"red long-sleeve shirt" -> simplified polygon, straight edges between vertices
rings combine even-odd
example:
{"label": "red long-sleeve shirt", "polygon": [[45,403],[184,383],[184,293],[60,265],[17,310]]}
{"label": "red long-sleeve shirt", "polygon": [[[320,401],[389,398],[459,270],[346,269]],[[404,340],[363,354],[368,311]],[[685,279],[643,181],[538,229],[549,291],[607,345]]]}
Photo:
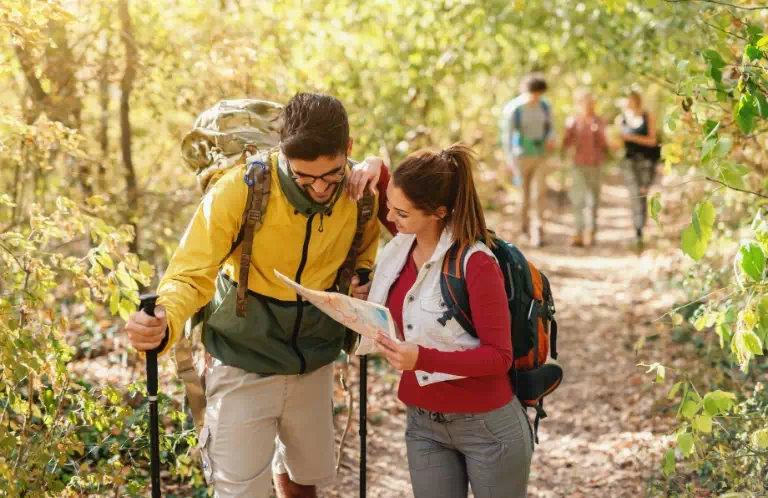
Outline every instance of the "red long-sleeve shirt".
{"label": "red long-sleeve shirt", "polygon": [[[512,363],[512,350],[510,330],[510,319],[502,274],[498,266],[490,256],[480,251],[472,255],[467,264],[466,278],[473,321],[480,340],[480,346],[471,350],[452,352],[445,352],[419,346],[419,354],[415,369],[430,372],[441,372],[463,376],[467,378],[419,386],[414,371],[403,371],[398,393],[399,399],[407,405],[445,413],[478,413],[490,411],[503,406],[512,399],[513,393],[507,372]],[[403,330],[402,313],[405,296],[415,283],[418,272],[411,253],[404,268],[391,288],[386,304],[399,329]]]}
{"label": "red long-sleeve shirt", "polygon": [[377,184],[377,188],[379,192],[379,201],[378,216],[380,221],[388,230],[393,235],[398,234],[395,224],[387,220],[388,213],[386,192],[390,179],[390,174],[386,166],[382,164],[379,181]]}

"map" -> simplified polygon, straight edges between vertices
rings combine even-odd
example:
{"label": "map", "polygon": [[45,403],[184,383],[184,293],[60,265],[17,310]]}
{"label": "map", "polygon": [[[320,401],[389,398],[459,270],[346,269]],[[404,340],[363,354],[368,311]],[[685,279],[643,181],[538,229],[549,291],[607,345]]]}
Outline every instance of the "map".
{"label": "map", "polygon": [[277,277],[309,302],[338,322],[365,337],[375,339],[377,333],[381,332],[397,341],[397,335],[395,329],[395,324],[388,309],[380,305],[337,293],[312,290],[302,286],[274,269]]}

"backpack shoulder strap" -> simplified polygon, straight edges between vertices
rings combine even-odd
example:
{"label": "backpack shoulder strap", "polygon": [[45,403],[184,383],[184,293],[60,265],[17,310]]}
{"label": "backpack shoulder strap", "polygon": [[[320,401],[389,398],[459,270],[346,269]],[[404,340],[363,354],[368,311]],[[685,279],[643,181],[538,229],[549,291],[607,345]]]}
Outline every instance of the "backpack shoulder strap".
{"label": "backpack shoulder strap", "polygon": [[544,138],[546,139],[550,133],[552,128],[551,111],[549,103],[542,98],[540,101],[542,109],[546,117],[544,131]]}
{"label": "backpack shoulder strap", "polygon": [[[345,259],[337,274],[336,281],[338,292],[348,296],[352,277],[356,269],[357,259],[362,243],[364,236],[366,224],[372,219],[373,215],[375,198],[374,194],[366,191],[363,197],[357,204],[357,217],[356,230],[352,243]],[[360,339],[359,334],[346,329],[343,345],[343,349],[348,355],[352,354]]]}
{"label": "backpack shoulder strap", "polygon": [[337,275],[337,283],[339,292],[345,295],[349,293],[350,282],[356,268],[357,257],[362,243],[366,225],[371,219],[373,215],[375,196],[367,191],[357,205],[357,222],[356,229],[352,244],[342,265]]}
{"label": "backpack shoulder strap", "polygon": [[460,325],[473,337],[478,337],[471,316],[471,309],[465,275],[465,264],[470,248],[469,244],[460,245],[454,244],[449,250],[444,259],[440,280],[441,292],[444,302],[447,308],[442,317],[437,320],[444,326],[451,318],[455,318]]}
{"label": "backpack shoulder strap", "polygon": [[513,122],[515,130],[519,133],[521,133],[521,113],[522,113],[521,109],[522,105],[518,105],[514,108],[513,115]]}
{"label": "backpack shoulder strap", "polygon": [[242,242],[242,250],[240,262],[240,271],[237,288],[236,313],[238,317],[246,317],[247,301],[248,277],[253,247],[253,235],[261,228],[269,199],[271,182],[271,169],[268,156],[261,155],[258,159],[247,162],[246,172],[244,180],[248,187],[248,195],[241,230],[233,248]]}

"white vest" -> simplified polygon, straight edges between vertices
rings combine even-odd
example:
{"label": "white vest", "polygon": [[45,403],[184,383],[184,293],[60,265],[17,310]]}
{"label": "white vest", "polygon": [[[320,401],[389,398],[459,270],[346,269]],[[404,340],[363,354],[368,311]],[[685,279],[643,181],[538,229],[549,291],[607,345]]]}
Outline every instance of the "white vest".
{"label": "white vest", "polygon": [[[449,320],[444,327],[437,321],[447,309],[441,294],[440,281],[444,257],[452,245],[452,235],[450,229],[444,229],[432,256],[420,269],[416,280],[403,301],[403,334],[407,342],[442,351],[461,351],[479,347],[480,341],[465,331],[455,319]],[[379,256],[368,300],[385,306],[391,288],[405,266],[415,239],[414,234],[399,234],[383,248]],[[417,382],[421,386],[444,381],[462,378],[463,377],[445,373],[416,371]],[[368,354],[377,350],[375,342],[363,336],[355,354],[359,355]],[[466,263],[471,255],[481,250],[496,260],[492,253],[485,244],[478,242],[471,247],[464,263],[466,272]]]}

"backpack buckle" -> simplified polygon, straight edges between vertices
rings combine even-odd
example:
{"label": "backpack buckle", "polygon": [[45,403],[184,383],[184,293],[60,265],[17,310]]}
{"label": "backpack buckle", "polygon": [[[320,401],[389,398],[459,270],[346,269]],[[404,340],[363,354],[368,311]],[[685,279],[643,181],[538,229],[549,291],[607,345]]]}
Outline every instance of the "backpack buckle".
{"label": "backpack buckle", "polygon": [[458,312],[455,306],[453,306],[444,312],[441,317],[437,319],[438,323],[445,327],[448,321],[456,316]]}
{"label": "backpack buckle", "polygon": [[262,161],[258,159],[254,159],[252,160],[249,158],[245,175],[244,176],[244,181],[249,187],[254,185],[256,181],[255,174],[253,174],[253,169],[256,165],[263,171],[267,170],[267,165]]}

